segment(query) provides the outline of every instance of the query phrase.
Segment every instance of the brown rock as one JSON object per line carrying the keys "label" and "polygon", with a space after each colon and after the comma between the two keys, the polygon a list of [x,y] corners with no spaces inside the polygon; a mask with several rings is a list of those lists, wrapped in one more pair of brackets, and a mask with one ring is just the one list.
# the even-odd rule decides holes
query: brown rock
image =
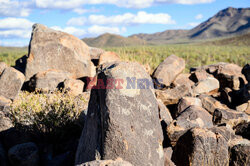
{"label": "brown rock", "polygon": [[236,108],[237,111],[244,112],[248,114],[250,114],[250,101],[247,102],[249,103],[245,103],[238,106]]}
{"label": "brown rock", "polygon": [[90,76],[91,77],[95,75],[92,69],[94,65],[91,61],[91,58],[89,54],[89,48],[84,42],[77,38],[71,35],[67,34],[63,32],[53,30],[43,25],[39,24],[35,24],[33,27],[32,35],[29,48],[29,52],[25,71],[26,81],[28,81],[34,74],[52,69],[64,71],[72,74],[73,78],[78,78]]}
{"label": "brown rock", "polygon": [[196,105],[197,106],[202,107],[202,103],[200,99],[199,98],[191,97],[185,97],[181,98],[178,104],[177,116],[182,113],[185,109],[192,105]]}
{"label": "brown rock", "polygon": [[169,110],[168,109],[159,98],[158,100],[157,98],[159,110],[160,121],[164,121],[165,123],[165,124],[169,125],[173,120],[172,116],[171,115]]}
{"label": "brown rock", "polygon": [[250,140],[250,122],[243,122],[234,127],[235,133],[236,134],[242,136],[242,137],[247,139]]}
{"label": "brown rock", "polygon": [[66,91],[71,94],[76,96],[82,93],[83,93],[84,86],[84,82],[83,82],[80,80],[70,79],[66,79],[63,83],[64,84],[63,86]]}
{"label": "brown rock", "polygon": [[209,77],[205,80],[203,80],[195,84],[195,87],[194,85],[193,90],[194,94],[198,95],[199,94],[212,94],[217,92],[219,88],[220,87],[219,82],[218,80],[212,77]]}
{"label": "brown rock", "polygon": [[132,164],[126,161],[124,161],[120,158],[119,158],[115,160],[98,160],[92,161],[77,165],[78,166],[133,166]]}
{"label": "brown rock", "polygon": [[6,98],[9,99],[13,100],[18,94],[21,89],[25,79],[24,75],[22,73],[11,67],[9,67],[5,69],[0,77],[0,95],[1,95]]}
{"label": "brown rock", "polygon": [[194,82],[196,82],[194,83],[200,82],[204,80],[208,79],[208,77],[213,77],[213,76],[209,74],[204,70],[196,70],[198,71],[191,72],[190,79]]}
{"label": "brown rock", "polygon": [[0,76],[4,70],[5,69],[9,66],[3,62],[0,62]]}
{"label": "brown rock", "polygon": [[164,149],[164,153],[165,161],[164,166],[174,166],[176,165],[172,162],[174,161],[171,161],[171,159],[173,151],[171,147],[167,148]]}
{"label": "brown rock", "polygon": [[183,86],[178,86],[172,89],[162,90],[156,90],[156,94],[157,98],[162,100],[162,102],[166,105],[177,104],[179,101],[179,99],[189,94],[189,90],[187,86],[185,85],[181,85]]}
{"label": "brown rock", "polygon": [[112,52],[105,52],[101,54],[100,57],[99,61],[99,65],[109,62],[121,61],[120,60],[120,58],[116,53]]}
{"label": "brown rock", "polygon": [[[145,79],[150,81],[151,79],[142,66],[136,63],[117,62],[115,63],[105,64],[105,68],[103,68],[98,75],[98,81],[97,86],[100,89],[92,89],[88,110],[87,119],[80,139],[76,156],[75,164],[79,164],[90,161],[100,159],[114,159],[120,157],[134,165],[149,165],[162,166],[164,163],[164,154],[162,146],[163,137],[159,119],[158,108],[158,104],[154,94],[153,88],[146,88]],[[116,82],[115,85],[112,89],[110,84],[106,84],[106,90],[101,82],[108,79],[108,78],[112,80],[121,80],[119,86]],[[137,83],[136,88],[131,88],[130,78],[135,78]]]}
{"label": "brown rock", "polygon": [[219,165],[229,165],[228,146],[226,140],[220,134],[216,134],[206,129],[194,128],[189,131],[182,136],[178,141],[174,149],[173,156],[172,158],[175,163],[177,166],[202,165],[210,166]]}
{"label": "brown rock", "polygon": [[42,92],[52,92],[56,90],[59,84],[60,83],[67,79],[71,78],[72,75],[70,73],[62,71],[54,70],[47,70],[49,71],[40,72],[33,76],[30,80],[29,86],[30,86],[32,90],[38,90]]}
{"label": "brown rock", "polygon": [[155,79],[156,83],[160,84],[161,85],[170,86],[171,83],[175,80],[178,75],[184,71],[185,67],[185,61],[181,58],[178,57],[174,55],[170,55],[172,56],[167,57],[157,68],[154,72],[153,75],[153,79]]}
{"label": "brown rock", "polygon": [[196,127],[205,128],[211,128],[213,125],[212,120],[212,116],[205,110],[201,107],[195,106],[190,106],[177,117],[177,119],[172,122],[167,128],[167,132],[172,145],[174,145],[177,140],[187,131],[192,128]]}

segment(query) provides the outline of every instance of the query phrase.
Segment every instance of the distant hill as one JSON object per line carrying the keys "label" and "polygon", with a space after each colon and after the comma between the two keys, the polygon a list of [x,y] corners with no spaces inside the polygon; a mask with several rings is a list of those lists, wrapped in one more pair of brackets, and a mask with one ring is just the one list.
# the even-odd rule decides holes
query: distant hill
{"label": "distant hill", "polygon": [[248,33],[250,33],[250,8],[234,8],[230,7],[225,9],[218,12],[217,14],[190,30],[168,30],[151,34],[145,34],[141,33],[132,35],[128,37],[124,37],[117,35],[109,34],[105,34],[100,36],[96,38],[87,38],[83,39],[87,44],[91,46],[102,47],[127,46],[133,45],[154,44],[182,43],[201,42],[205,40],[209,40],[219,38],[231,37]]}
{"label": "distant hill", "polygon": [[215,45],[226,45],[241,46],[250,46],[250,33],[246,33],[248,34],[238,35],[240,36],[231,37],[223,39],[214,40],[212,41],[208,41],[200,44],[205,45],[210,45],[208,44]]}
{"label": "distant hill", "polygon": [[141,45],[145,45],[146,43],[146,41],[135,36],[131,37],[125,37],[118,35],[107,33],[104,34],[98,37],[94,38],[86,38],[82,39],[84,42],[90,46],[95,47],[108,47],[125,46],[130,46]]}

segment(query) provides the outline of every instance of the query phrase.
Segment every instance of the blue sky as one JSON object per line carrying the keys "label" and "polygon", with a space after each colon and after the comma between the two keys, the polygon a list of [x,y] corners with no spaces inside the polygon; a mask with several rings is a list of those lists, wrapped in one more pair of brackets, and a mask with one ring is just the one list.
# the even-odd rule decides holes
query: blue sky
{"label": "blue sky", "polygon": [[106,32],[127,36],[138,33],[150,33],[159,32],[170,29],[190,29],[211,17],[219,11],[228,7],[244,7],[242,8],[250,7],[250,0],[0,0],[0,46],[27,46],[29,42],[33,23],[40,23],[54,29],[63,31],[74,35],[80,38],[87,37],[95,37]]}

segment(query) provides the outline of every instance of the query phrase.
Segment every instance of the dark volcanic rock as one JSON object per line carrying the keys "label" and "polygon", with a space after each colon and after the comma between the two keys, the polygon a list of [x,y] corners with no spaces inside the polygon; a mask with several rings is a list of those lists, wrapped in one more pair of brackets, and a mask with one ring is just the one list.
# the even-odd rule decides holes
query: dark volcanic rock
{"label": "dark volcanic rock", "polygon": [[28,143],[20,144],[13,147],[9,149],[8,154],[9,159],[11,164],[17,166],[34,166],[39,164],[39,159],[38,148],[34,143],[30,142]]}
{"label": "dark volcanic rock", "polygon": [[28,56],[26,55],[23,56],[15,61],[15,69],[19,70],[20,72],[25,73],[25,70],[27,63]]}
{"label": "dark volcanic rock", "polygon": [[6,152],[2,144],[1,143],[0,141],[0,165],[3,166],[7,166],[8,165],[7,161],[8,161],[7,157]]}
{"label": "dark volcanic rock", "polygon": [[174,161],[177,166],[199,165],[214,166],[214,165],[221,166],[225,166],[229,164],[228,147],[226,140],[220,134],[216,134],[206,129],[194,128],[189,131],[182,136],[178,141],[174,149],[172,160]]}
{"label": "dark volcanic rock", "polygon": [[189,107],[180,114],[177,118],[177,119],[172,122],[167,128],[167,132],[172,144],[174,145],[175,143],[179,138],[181,136],[190,129],[195,127],[206,128],[211,128],[213,125],[212,121],[212,117],[205,109],[201,108],[203,107],[195,106],[194,105]]}
{"label": "dark volcanic rock", "polygon": [[173,119],[171,115],[169,110],[168,109],[159,98],[158,100],[157,98],[159,110],[160,121],[162,121],[167,125],[169,125],[173,120]]}
{"label": "dark volcanic rock", "polygon": [[12,100],[15,99],[19,92],[20,91],[25,79],[24,75],[22,73],[11,67],[9,67],[5,69],[0,77],[0,95],[4,96],[4,97]]}
{"label": "dark volcanic rock", "polygon": [[242,139],[241,143],[239,143],[230,148],[230,166],[246,166],[250,165],[250,141],[245,140],[244,142]]}
{"label": "dark volcanic rock", "polygon": [[248,82],[250,83],[250,65],[248,64],[247,64],[243,67],[242,72],[242,74],[244,74]]}
{"label": "dark volcanic rock", "polygon": [[158,68],[154,71],[153,76],[153,77],[156,81],[158,83],[161,85],[169,86],[181,72],[183,72],[185,68],[185,61],[181,58],[178,57],[174,55],[172,55],[168,57],[157,67]]}
{"label": "dark volcanic rock", "polygon": [[90,77],[95,75],[95,70],[93,70],[94,66],[92,62],[91,63],[91,58],[89,54],[89,48],[84,42],[77,38],[73,36],[63,32],[53,30],[43,25],[39,24],[35,24],[33,27],[32,35],[29,48],[29,52],[25,71],[26,81],[28,81],[34,74],[52,69],[59,70],[71,73],[74,78],[78,78],[90,76]]}
{"label": "dark volcanic rock", "polygon": [[[163,137],[159,119],[158,104],[152,88],[146,88],[147,84],[147,80],[152,83],[150,76],[146,72],[143,67],[136,63],[118,62],[114,64],[105,64],[98,75],[98,80],[97,87],[103,88],[102,80],[106,83],[107,79],[113,80],[116,79],[115,86],[114,88],[110,83],[106,85],[106,89],[92,89],[88,110],[87,119],[80,139],[76,156],[75,164],[81,164],[89,161],[101,159],[105,160],[120,157],[129,162],[135,165],[149,165],[162,166],[164,162],[164,154],[162,146]],[[129,80],[134,78],[137,80],[133,81],[138,84],[133,88],[131,80]]]}
{"label": "dark volcanic rock", "polygon": [[242,137],[247,139],[250,140],[250,122],[245,122],[241,123],[234,127],[235,132],[237,135],[241,135]]}
{"label": "dark volcanic rock", "polygon": [[184,97],[182,98],[181,98],[178,104],[178,108],[176,117],[177,116],[180,115],[185,109],[192,105],[194,105],[202,107],[202,103],[200,99],[199,98],[191,97]]}

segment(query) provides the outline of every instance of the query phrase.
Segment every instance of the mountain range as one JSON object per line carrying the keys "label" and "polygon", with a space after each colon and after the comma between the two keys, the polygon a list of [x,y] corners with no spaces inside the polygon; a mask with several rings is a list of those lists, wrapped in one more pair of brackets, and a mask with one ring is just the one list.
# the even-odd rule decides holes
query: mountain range
{"label": "mountain range", "polygon": [[185,43],[198,42],[210,40],[220,38],[227,38],[250,33],[250,8],[234,8],[230,7],[220,11],[215,15],[192,29],[188,30],[184,30],[180,29],[176,30],[168,30],[151,34],[139,33],[141,34],[135,34],[128,37],[125,37],[118,35],[111,34],[107,33],[102,35],[95,38],[87,38],[81,39],[91,46],[98,47],[111,47],[120,46],[143,45],[148,44],[155,45],[159,44],[180,43]]}

